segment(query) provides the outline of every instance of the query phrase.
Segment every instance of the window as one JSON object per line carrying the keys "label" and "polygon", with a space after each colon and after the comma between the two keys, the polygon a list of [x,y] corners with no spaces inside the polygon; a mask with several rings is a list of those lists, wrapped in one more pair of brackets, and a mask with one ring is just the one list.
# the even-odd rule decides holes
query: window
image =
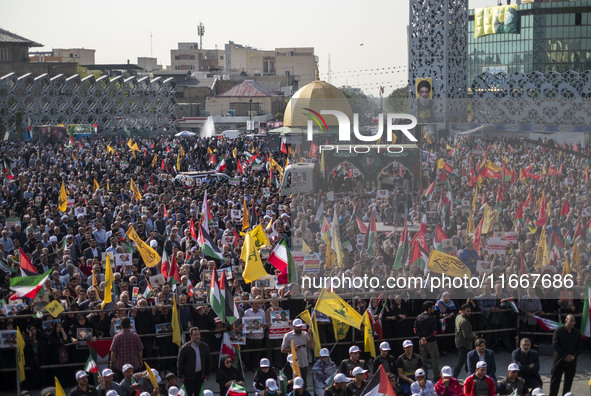
{"label": "window", "polygon": [[0,48],[0,61],[10,61],[10,52],[8,48]]}
{"label": "window", "polygon": [[582,23],[582,14],[580,13],[576,13],[575,16],[575,24],[576,26],[580,26]]}
{"label": "window", "polygon": [[179,60],[179,56],[177,55],[175,55],[174,59],[177,60]]}

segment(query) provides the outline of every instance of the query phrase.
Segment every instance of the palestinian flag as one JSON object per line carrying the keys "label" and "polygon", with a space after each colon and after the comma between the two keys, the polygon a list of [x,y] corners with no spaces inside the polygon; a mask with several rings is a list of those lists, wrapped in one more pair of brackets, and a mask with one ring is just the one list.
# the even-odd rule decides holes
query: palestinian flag
{"label": "palestinian flag", "polygon": [[172,286],[176,284],[181,284],[180,277],[175,255],[173,254],[171,262],[169,278],[168,279],[168,283]]}
{"label": "palestinian flag", "polygon": [[433,181],[428,187],[425,191],[423,195],[424,196],[426,200],[432,200],[433,195],[435,186],[435,181]]}
{"label": "palestinian flag", "polygon": [[220,293],[219,283],[218,278],[217,271],[214,267],[210,284],[209,297],[209,301],[212,309],[219,318],[223,320],[225,316],[225,306],[223,298]]}
{"label": "palestinian flag", "polygon": [[295,266],[295,262],[293,259],[290,251],[285,240],[283,240],[278,244],[277,244],[267,260],[273,267],[277,268],[281,272],[278,276],[278,284],[284,284],[297,282],[297,274]]}
{"label": "palestinian flag", "polygon": [[246,389],[243,387],[234,382],[230,387],[227,392],[227,396],[246,396],[247,394]]}
{"label": "palestinian flag", "polygon": [[590,314],[591,308],[591,284],[586,284],[585,289],[585,298],[582,316],[581,328],[580,331],[583,336],[588,338],[591,337],[591,324],[590,320],[591,316]]}
{"label": "palestinian flag", "polygon": [[390,383],[389,379],[385,370],[381,364],[380,366],[370,379],[361,394],[361,396],[396,396],[396,395]]}
{"label": "palestinian flag", "polygon": [[152,293],[152,288],[149,282],[148,280],[147,285],[143,293],[144,297],[147,299],[151,297]]}
{"label": "palestinian flag", "polygon": [[514,311],[512,312],[519,313],[519,309],[515,303],[513,298],[512,297],[505,300],[505,301],[509,307]]}
{"label": "palestinian flag", "polygon": [[10,289],[16,293],[9,299],[14,300],[19,299],[25,297],[33,299],[42,288],[43,288],[46,281],[49,277],[53,269],[51,269],[43,274],[35,276],[29,276],[15,277],[10,280]]}
{"label": "palestinian flag", "polygon": [[410,261],[412,266],[416,266],[422,270],[426,270],[429,258],[429,254],[424,248],[419,241],[416,241],[412,246],[411,258]]}
{"label": "palestinian flag", "polygon": [[533,317],[541,328],[545,331],[553,331],[560,327],[564,327],[564,324],[549,319],[538,317],[540,316],[534,315]]}
{"label": "palestinian flag", "polygon": [[1,260],[0,261],[0,270],[7,274],[13,274],[17,272],[11,267],[10,267],[5,263]]}
{"label": "palestinian flag", "polygon": [[204,227],[200,224],[199,229],[198,243],[202,250],[205,256],[220,260],[223,260],[223,256],[217,245],[214,243],[208,233],[205,232]]}
{"label": "palestinian flag", "polygon": [[223,272],[221,277],[219,281],[219,292],[220,298],[224,299],[225,313],[225,320],[231,324],[240,318],[240,314],[234,301],[234,296],[230,287],[228,281],[226,277],[226,272]]}
{"label": "palestinian flag", "polygon": [[4,171],[7,176],[11,181],[14,177],[6,159],[4,161]]}
{"label": "palestinian flag", "polygon": [[442,242],[444,239],[448,239],[444,231],[440,226],[441,225],[437,224],[434,234],[433,243],[433,247],[438,251],[442,251]]}
{"label": "palestinian flag", "polygon": [[[111,347],[112,343],[112,339],[108,340],[87,341],[88,350],[89,350],[90,357],[97,365],[97,369],[105,368],[108,367],[109,357]],[[99,380],[98,379],[95,374],[95,380]]]}
{"label": "palestinian flag", "polygon": [[367,257],[374,257],[375,253],[375,249],[374,248],[375,242],[377,235],[376,221],[375,217],[375,213],[373,210],[370,219],[369,227],[367,227],[366,236],[364,244],[366,247]]}
{"label": "palestinian flag", "polygon": [[394,269],[400,269],[405,266],[408,259],[408,250],[407,229],[406,218],[405,221],[404,226],[399,243],[393,265]]}
{"label": "palestinian flag", "polygon": [[87,373],[92,373],[90,374],[98,373],[98,367],[92,356],[89,356],[84,369]]}

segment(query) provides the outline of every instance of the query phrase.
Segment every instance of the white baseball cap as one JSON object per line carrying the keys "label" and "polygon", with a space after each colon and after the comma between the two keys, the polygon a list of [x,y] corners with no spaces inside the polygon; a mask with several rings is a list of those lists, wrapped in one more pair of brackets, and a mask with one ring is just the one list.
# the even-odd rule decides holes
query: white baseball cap
{"label": "white baseball cap", "polygon": [[178,396],[179,388],[175,386],[171,386],[168,391],[168,395],[171,396]]}
{"label": "white baseball cap", "polygon": [[273,391],[275,391],[279,389],[277,385],[276,380],[272,378],[270,378],[266,380],[265,385],[268,388]]}
{"label": "white baseball cap", "polygon": [[122,368],[122,372],[124,372],[130,369],[134,369],[133,365],[129,364],[125,364]]}
{"label": "white baseball cap", "polygon": [[206,396],[214,396],[214,395],[213,391],[209,390],[205,389],[207,390],[204,390],[203,395]]}
{"label": "white baseball cap", "polygon": [[155,369],[151,369],[152,372],[155,377],[157,382],[161,382],[161,377],[159,376],[159,372]]}
{"label": "white baseball cap", "polygon": [[[111,390],[106,393],[106,396],[119,396],[119,395],[115,390]],[[176,394],[174,395],[176,396]]]}
{"label": "white baseball cap", "polygon": [[380,343],[379,349],[382,350],[386,351],[390,351],[391,350],[390,346],[388,342],[384,341],[385,342]]}
{"label": "white baseball cap", "polygon": [[289,362],[290,364],[293,363],[293,358],[292,354],[288,354],[287,357],[288,364]]}
{"label": "white baseball cap", "polygon": [[293,320],[293,327],[303,327],[304,325],[303,321],[299,318],[297,318]]}
{"label": "white baseball cap", "polygon": [[102,372],[102,377],[104,377],[113,376],[114,374],[112,370],[108,368],[105,368]]}
{"label": "white baseball cap", "polygon": [[355,376],[359,374],[363,374],[367,373],[368,370],[364,370],[363,368],[358,366],[359,367],[355,367],[352,372],[352,375]]}
{"label": "white baseball cap", "polygon": [[303,388],[304,382],[303,378],[299,377],[295,377],[293,381],[293,389],[299,389]]}
{"label": "white baseball cap", "polygon": [[546,396],[542,388],[538,387],[533,390],[531,394],[533,396]]}
{"label": "white baseball cap", "polygon": [[337,373],[333,379],[334,383],[347,383],[351,381],[351,380],[342,373]]}
{"label": "white baseball cap", "polygon": [[354,345],[349,348],[349,354],[360,352],[360,348],[358,346]]}
{"label": "white baseball cap", "polygon": [[81,370],[80,369],[77,373],[76,371],[76,376],[75,374],[76,380],[78,380],[84,377],[87,377],[88,375],[85,371]]}
{"label": "white baseball cap", "polygon": [[563,396],[575,396],[574,393],[570,392],[568,392]]}
{"label": "white baseball cap", "polygon": [[142,396],[151,396],[150,393],[146,392],[143,392],[139,395]]}
{"label": "white baseball cap", "polygon": [[426,375],[424,370],[421,368],[420,368],[415,371],[415,377],[424,376]]}
{"label": "white baseball cap", "polygon": [[453,375],[453,371],[451,367],[449,366],[444,366],[441,370],[441,376],[444,377],[452,377]]}
{"label": "white baseball cap", "polygon": [[478,369],[482,368],[486,368],[487,367],[487,363],[484,361],[480,361],[476,364],[476,368]]}
{"label": "white baseball cap", "polygon": [[519,370],[519,365],[515,363],[511,363],[511,365],[510,363],[507,370],[510,371],[519,371],[520,369]]}
{"label": "white baseball cap", "polygon": [[262,358],[260,361],[260,367],[264,368],[266,367],[270,367],[270,363],[269,359],[265,358]]}
{"label": "white baseball cap", "polygon": [[407,348],[408,347],[413,346],[413,342],[410,340],[405,340],[403,343],[403,348]]}
{"label": "white baseball cap", "polygon": [[326,348],[322,348],[319,353],[320,357],[329,357],[330,355],[330,353],[328,349]]}

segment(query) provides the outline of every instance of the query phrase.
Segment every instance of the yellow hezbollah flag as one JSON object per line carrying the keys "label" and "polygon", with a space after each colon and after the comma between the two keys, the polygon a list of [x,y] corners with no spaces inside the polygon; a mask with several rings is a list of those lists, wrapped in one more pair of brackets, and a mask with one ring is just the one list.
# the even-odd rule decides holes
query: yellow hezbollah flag
{"label": "yellow hezbollah flag", "polygon": [[130,188],[133,193],[134,193],[134,197],[139,200],[140,199],[142,199],[142,196],[140,192],[132,178],[130,180]]}
{"label": "yellow hezbollah flag", "polygon": [[181,156],[185,156],[185,152],[183,147],[181,144],[179,152]]}
{"label": "yellow hezbollah flag", "polygon": [[437,161],[437,167],[438,171],[440,169],[444,169],[445,165],[445,160],[442,158]]}
{"label": "yellow hezbollah flag", "polygon": [[156,165],[157,161],[157,155],[154,155],[154,157],[151,163],[151,167],[154,167]]}
{"label": "yellow hezbollah flag", "polygon": [[150,367],[146,362],[144,362],[145,366],[147,369],[147,370],[149,377],[151,383],[154,388],[155,389],[159,389],[157,380]]}
{"label": "yellow hezbollah flag", "polygon": [[484,213],[483,217],[484,217],[483,225],[482,229],[481,234],[486,234],[490,232],[497,219],[498,215],[498,211],[494,209],[487,204],[485,206]]}
{"label": "yellow hezbollah flag", "polygon": [[471,272],[469,268],[466,267],[462,261],[458,258],[432,249],[429,258],[428,267],[429,271],[453,277],[463,277],[464,275],[471,276]]}
{"label": "yellow hezbollah flag", "polygon": [[362,316],[353,308],[349,304],[339,297],[336,293],[327,291],[326,289],[322,289],[322,290],[316,304],[315,309],[320,312],[332,318],[334,318],[341,322],[348,324],[360,330],[362,322]]}
{"label": "yellow hezbollah flag", "polygon": [[242,231],[243,231],[247,230],[250,226],[249,219],[249,213],[247,205],[246,200],[244,200],[243,203],[242,225]]}
{"label": "yellow hezbollah flag", "polygon": [[144,262],[147,267],[153,267],[157,265],[161,260],[160,255],[151,247],[139,237],[134,228],[133,225],[130,225],[127,231],[127,235],[129,239],[136,243],[137,248]]}
{"label": "yellow hezbollah flag", "polygon": [[178,346],[180,347],[181,343],[181,330],[179,322],[179,318],[177,306],[176,302],[176,298],[173,294],[173,301],[172,318],[171,322],[172,332],[172,342]]}
{"label": "yellow hezbollah flag", "polygon": [[562,275],[563,277],[570,274],[571,273],[570,266],[568,260],[568,256],[565,260],[565,263],[563,268]]}
{"label": "yellow hezbollah flag", "polygon": [[101,304],[101,309],[103,309],[106,304],[112,302],[112,285],[114,278],[109,258],[108,254],[106,257],[105,281],[105,285],[103,302]]}
{"label": "yellow hezbollah flag", "polygon": [[364,352],[370,352],[370,355],[375,358],[376,354],[375,345],[372,326],[371,321],[368,315],[368,311],[366,310],[363,316],[364,336]]}
{"label": "yellow hezbollah flag", "polygon": [[60,313],[64,311],[64,309],[63,305],[56,300],[55,300],[45,306],[45,308],[52,316],[52,317],[56,318],[58,317]]}
{"label": "yellow hezbollah flag", "polygon": [[238,153],[238,149],[235,147],[232,151],[233,158],[237,158]]}
{"label": "yellow hezbollah flag", "polygon": [[241,254],[241,259],[245,261],[245,268],[243,274],[244,281],[247,283],[257,280],[267,275],[265,270],[253,237],[252,237],[251,233],[246,233],[244,243]]}
{"label": "yellow hezbollah flag", "polygon": [[66,396],[66,394],[59,381],[57,377],[53,377],[55,378],[55,396]]}
{"label": "yellow hezbollah flag", "polygon": [[473,212],[474,210],[475,212],[477,203],[478,195],[478,186],[475,186],[475,190],[472,202],[472,206],[471,208]]}
{"label": "yellow hezbollah flag", "polygon": [[580,265],[581,259],[581,255],[579,250],[577,241],[573,241],[572,257],[571,260],[575,267],[579,267]]}
{"label": "yellow hezbollah flag", "polygon": [[296,377],[301,377],[301,374],[296,352],[293,338],[291,341],[291,345],[292,365],[292,370],[294,375],[294,379]]}
{"label": "yellow hezbollah flag", "polygon": [[98,190],[100,187],[97,181],[96,180],[95,178],[93,181],[93,183],[94,191]]}
{"label": "yellow hezbollah flag", "polygon": [[107,146],[107,153],[113,155],[114,152],[113,148],[108,145]]}
{"label": "yellow hezbollah flag", "polygon": [[66,212],[67,208],[67,195],[64,182],[62,181],[61,189],[60,192],[58,209],[62,212]]}
{"label": "yellow hezbollah flag", "polygon": [[253,239],[256,247],[258,249],[263,246],[270,245],[271,245],[261,224],[260,224],[248,233],[253,237]]}
{"label": "yellow hezbollah flag", "polygon": [[24,357],[25,342],[22,334],[19,328],[17,326],[17,363],[19,376],[19,380],[22,382],[26,379],[25,372],[25,355]]}
{"label": "yellow hezbollah flag", "polygon": [[345,339],[350,327],[348,324],[341,322],[331,317],[331,321],[333,326],[333,330],[335,338],[335,340],[341,340]]}
{"label": "yellow hezbollah flag", "polygon": [[308,326],[312,331],[312,337],[315,343],[314,354],[315,357],[319,357],[321,346],[315,315],[313,321],[308,310],[305,310],[298,315]]}
{"label": "yellow hezbollah flag", "polygon": [[177,160],[176,165],[177,171],[180,171],[180,152],[177,156]]}

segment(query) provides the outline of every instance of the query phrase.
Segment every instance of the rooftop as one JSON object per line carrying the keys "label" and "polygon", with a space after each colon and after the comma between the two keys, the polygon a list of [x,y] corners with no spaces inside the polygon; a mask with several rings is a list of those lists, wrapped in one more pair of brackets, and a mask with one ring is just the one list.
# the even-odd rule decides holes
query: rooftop
{"label": "rooftop", "polygon": [[43,47],[43,45],[8,31],[0,28],[0,43],[7,43],[25,45],[29,47]]}
{"label": "rooftop", "polygon": [[259,97],[276,96],[275,94],[262,87],[258,84],[251,80],[246,80],[241,83],[233,87],[227,91],[219,95],[221,97]]}

